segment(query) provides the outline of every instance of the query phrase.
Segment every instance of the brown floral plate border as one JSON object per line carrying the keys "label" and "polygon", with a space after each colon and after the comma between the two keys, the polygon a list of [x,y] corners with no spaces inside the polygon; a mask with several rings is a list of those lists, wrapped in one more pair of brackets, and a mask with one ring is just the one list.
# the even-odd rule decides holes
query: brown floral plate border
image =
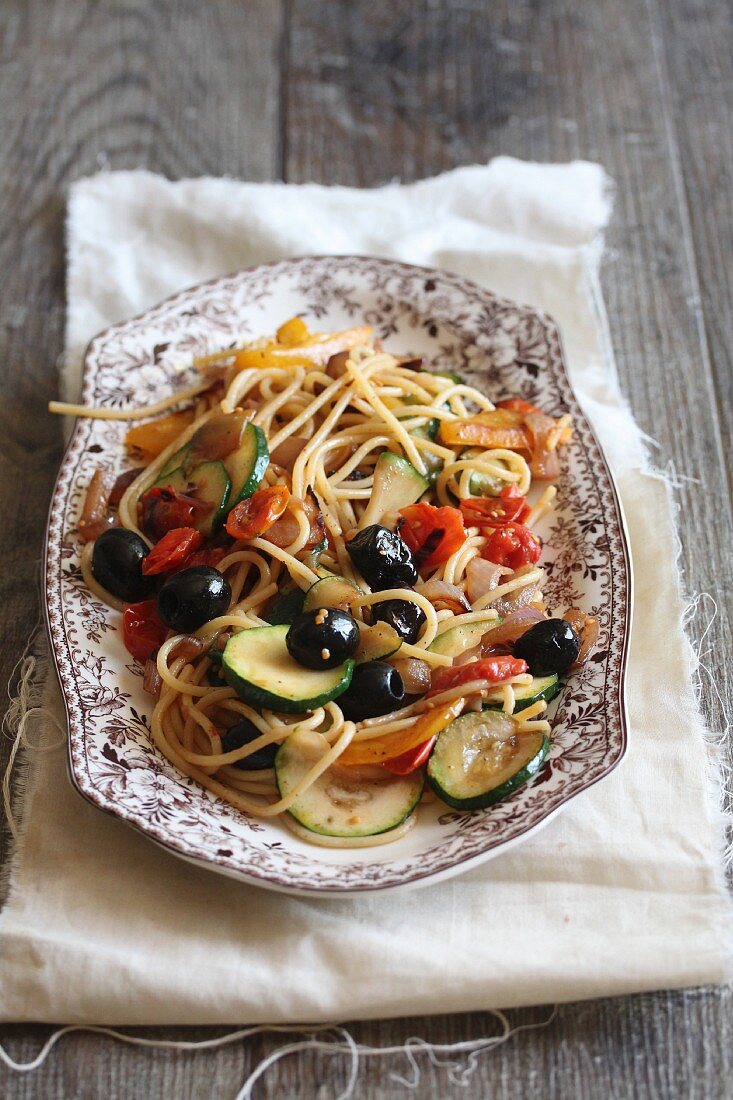
{"label": "brown floral plate border", "polygon": [[293,893],[341,894],[419,886],[464,871],[527,837],[574,797],[606,776],[623,758],[627,740],[624,687],[631,614],[631,569],[621,510],[607,462],[568,382],[557,326],[547,314],[500,298],[454,274],[371,257],[329,256],[285,260],[253,268],[186,290],[130,321],[113,326],[93,339],[84,360],[83,401],[116,408],[150,402],[186,383],[193,356],[272,332],[284,318],[299,312],[314,328],[337,328],[365,320],[395,352],[427,356],[436,365],[461,372],[494,399],[517,393],[556,416],[570,411],[576,427],[558,486],[558,507],[544,527],[547,606],[560,610],[575,604],[599,616],[601,641],[590,662],[570,678],[554,706],[552,748],[548,763],[533,782],[490,810],[458,814],[437,803],[421,808],[419,824],[401,841],[381,848],[333,851],[311,846],[294,836],[283,823],[258,820],[234,810],[181,774],[153,748],[149,735],[150,698],[143,693],[140,671],[121,645],[118,613],[101,604],[82,583],[77,523],[90,475],[100,463],[118,472],[125,468],[124,423],[89,419],[78,421],[59,473],[50,509],[45,561],[48,628],[69,722],[69,765],[72,782],[85,798],[133,826],[176,855],[255,885]]}

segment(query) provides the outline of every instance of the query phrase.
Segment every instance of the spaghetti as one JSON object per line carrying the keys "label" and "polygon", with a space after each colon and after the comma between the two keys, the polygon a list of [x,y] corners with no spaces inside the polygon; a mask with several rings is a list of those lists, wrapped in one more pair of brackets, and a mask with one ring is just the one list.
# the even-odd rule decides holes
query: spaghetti
{"label": "spaghetti", "polygon": [[[443,732],[468,716],[496,723],[490,746],[503,762],[511,746],[546,741],[551,727],[543,717],[549,694],[530,695],[538,678],[513,650],[535,625],[548,622],[542,598],[543,575],[534,523],[553,507],[554,487],[546,487],[532,508],[525,501],[533,481],[571,436],[570,417],[554,420],[522,400],[510,399],[498,407],[462,380],[390,354],[371,341],[368,328],[313,336],[297,318],[282,326],[275,339],[202,357],[200,382],[146,410],[111,411],[54,403],[55,411],[87,416],[140,419],[197,399],[182,432],[179,412],[135,428],[130,441],[150,459],[101,521],[82,553],[82,575],[91,589],[124,614],[125,643],[146,668],[145,685],[157,695],[150,728],[155,747],[180,771],[245,814],[268,818],[283,815],[296,836],[332,847],[380,844],[402,837],[413,825],[428,753]],[[300,705],[275,677],[263,685],[233,660],[243,635],[256,629],[264,669],[270,659],[296,679],[298,654],[293,637],[308,616],[308,630],[325,629],[344,616],[355,624],[358,647],[332,673],[338,687]],[[176,629],[164,610],[163,589],[196,573],[224,577],[226,603],[192,629]],[[122,528],[127,547],[141,547],[140,577],[146,592],[162,584],[157,600],[130,599],[104,565],[103,545]],[[364,827],[360,806],[410,782],[418,791],[407,812]],[[412,581],[376,577],[368,543],[380,531],[413,572]],[[355,684],[368,665],[380,665],[382,681],[402,688],[390,707],[365,695],[355,701]],[[304,654],[303,679],[331,676],[333,643]],[[384,610],[417,624],[411,632],[379,619]],[[296,747],[294,772],[282,775],[285,744]],[[309,595],[320,584],[323,594],[309,610]],[[331,818],[312,810],[326,800]]]}

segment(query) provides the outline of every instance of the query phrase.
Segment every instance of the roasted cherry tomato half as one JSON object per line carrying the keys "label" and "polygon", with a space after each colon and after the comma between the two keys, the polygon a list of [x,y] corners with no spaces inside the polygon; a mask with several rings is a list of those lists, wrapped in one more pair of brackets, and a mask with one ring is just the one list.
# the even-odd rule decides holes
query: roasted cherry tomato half
{"label": "roasted cherry tomato half", "polygon": [[158,541],[144,560],[142,564],[142,572],[146,575],[152,575],[172,572],[179,568],[204,542],[204,535],[195,528],[186,527],[172,529]]}
{"label": "roasted cherry tomato half", "polygon": [[494,530],[489,536],[482,552],[482,557],[498,565],[503,565],[515,570],[524,565],[537,563],[541,555],[541,542],[527,527],[519,523],[512,522]]}
{"label": "roasted cherry tomato half", "polygon": [[147,661],[166,639],[168,629],[157,614],[156,600],[148,600],[128,605],[123,611],[123,642],[129,653],[142,665]]}
{"label": "roasted cherry tomato half", "polygon": [[513,397],[498,401],[495,407],[525,414],[542,412],[535,405],[523,399],[517,397]]}
{"label": "roasted cherry tomato half", "polygon": [[226,521],[226,531],[233,538],[239,540],[253,539],[265,533],[285,513],[291,494],[285,485],[277,485],[257,490],[252,497],[242,501],[231,510]]}
{"label": "roasted cherry tomato half", "polygon": [[180,493],[168,487],[153,487],[144,494],[139,503],[139,517],[141,529],[151,538],[160,540],[169,530],[195,526],[196,521],[209,509],[209,505],[205,504],[191,496]]}
{"label": "roasted cherry tomato half", "polygon": [[438,507],[425,503],[418,503],[399,510],[404,522],[400,528],[400,535],[412,552],[416,565],[421,569],[430,570],[447,561],[464,543],[467,537],[461,512],[457,509],[449,506]]}
{"label": "roasted cherry tomato half", "polygon": [[520,522],[528,513],[525,497],[518,494],[514,487],[506,486],[500,493],[498,497],[471,497],[464,499],[460,502],[460,510],[467,525],[477,527],[487,526],[494,527],[499,527],[516,520]]}

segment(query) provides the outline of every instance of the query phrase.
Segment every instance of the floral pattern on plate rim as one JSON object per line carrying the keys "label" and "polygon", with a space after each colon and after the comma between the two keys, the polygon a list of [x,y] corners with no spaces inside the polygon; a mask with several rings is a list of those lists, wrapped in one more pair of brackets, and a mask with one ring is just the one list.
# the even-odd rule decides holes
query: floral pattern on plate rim
{"label": "floral pattern on plate rim", "polygon": [[92,469],[101,463],[119,471],[128,465],[122,444],[125,422],[78,420],[62,464],[50,507],[45,560],[48,629],[69,720],[69,768],[73,783],[84,797],[135,827],[175,854],[254,884],[289,893],[342,894],[420,885],[451,875],[499,852],[539,827],[572,798],[606,776],[623,758],[627,740],[624,687],[631,609],[631,571],[622,514],[605,458],[569,384],[556,325],[546,313],[502,299],[455,274],[372,257],[328,256],[276,261],[185,290],[136,318],[111,327],[91,340],[84,363],[83,401],[115,407],[145,403],[186,383],[192,357],[270,332],[287,316],[299,312],[318,327],[331,328],[366,320],[393,351],[429,355],[432,366],[457,370],[494,399],[517,393],[556,416],[569,410],[576,426],[558,486],[558,505],[544,531],[547,604],[558,610],[576,603],[598,614],[601,632],[594,658],[570,678],[551,711],[553,727],[551,757],[535,780],[490,810],[459,814],[437,804],[422,810],[418,826],[400,842],[377,848],[334,851],[304,844],[282,824],[247,817],[183,776],[151,746],[147,723],[151,700],[142,691],[140,672],[121,646],[117,613],[101,604],[82,585],[76,524]]}

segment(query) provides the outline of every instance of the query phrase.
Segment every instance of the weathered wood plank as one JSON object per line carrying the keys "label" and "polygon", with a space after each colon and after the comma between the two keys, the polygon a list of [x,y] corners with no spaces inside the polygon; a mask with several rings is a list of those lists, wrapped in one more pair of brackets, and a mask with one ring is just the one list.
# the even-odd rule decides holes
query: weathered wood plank
{"label": "weathered wood plank", "polygon": [[[595,5],[474,0],[392,3],[292,1],[289,7],[283,129],[277,136],[278,82],[274,58],[281,32],[280,1],[157,4],[117,0],[103,4],[32,0],[5,7],[0,17],[0,193],[0,342],[4,400],[0,409],[0,486],[3,498],[1,597],[7,610],[1,671],[10,671],[32,612],[32,563],[59,454],[58,437],[42,419],[45,402],[55,389],[54,363],[62,345],[63,306],[62,189],[71,179],[97,168],[144,166],[173,175],[227,173],[262,179],[285,171],[289,178],[370,185],[400,175],[406,180],[499,153],[556,161],[579,155],[604,161],[619,187],[605,287],[620,372],[637,417],[684,473],[705,470],[709,496],[690,490],[683,498],[684,561],[696,587],[731,587],[722,455],[731,450],[724,420],[714,420],[714,396],[726,400],[732,321],[720,274],[730,253],[730,35],[725,8],[711,0],[672,0],[661,15],[654,0],[603,0]],[[636,997],[562,1007],[550,1028],[521,1034],[492,1054],[483,1055],[463,1097],[518,1100],[530,1091],[549,1096],[723,1099],[730,1093],[732,1029],[729,995],[717,991]],[[34,1097],[234,1096],[251,1066],[281,1042],[269,1037],[215,1053],[184,1055],[126,1048],[94,1035],[66,1039],[42,1070],[22,1078],[0,1069],[0,1093],[23,1100]],[[309,1054],[280,1064],[258,1089],[262,1097],[333,1096],[347,1084],[347,1061]],[[496,1033],[491,1018],[475,1015],[356,1024],[351,1030],[363,1042],[386,1044],[411,1033],[446,1041]],[[408,1071],[404,1059],[364,1064],[356,1094],[395,1100],[407,1093],[388,1073]],[[32,1057],[49,1028],[5,1027],[2,1036],[17,1057]],[[420,1095],[447,1097],[459,1093],[446,1074],[423,1059]],[[208,1038],[214,1029],[153,1031],[161,1037]],[[546,1009],[510,1013],[513,1023],[545,1019]],[[698,525],[713,533],[698,547]],[[14,488],[22,476],[23,501]]]}

